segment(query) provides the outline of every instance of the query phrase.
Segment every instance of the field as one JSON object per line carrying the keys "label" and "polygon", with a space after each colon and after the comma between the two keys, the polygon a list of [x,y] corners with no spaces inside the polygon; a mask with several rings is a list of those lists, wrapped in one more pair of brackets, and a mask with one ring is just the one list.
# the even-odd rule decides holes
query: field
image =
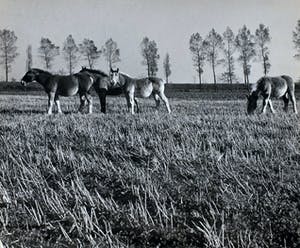
{"label": "field", "polygon": [[8,247],[219,247],[241,248],[252,247],[300,247],[300,116],[282,112],[282,102],[275,101],[276,114],[246,116],[245,111],[245,100],[238,96],[233,100],[204,100],[195,93],[193,98],[181,97],[187,94],[170,97],[170,103],[173,113],[168,115],[163,104],[157,112],[151,99],[140,101],[142,112],[133,116],[126,112],[124,98],[108,98],[108,115],[99,114],[99,100],[95,98],[95,114],[76,114],[79,103],[78,98],[63,98],[61,102],[64,115],[46,116],[46,96],[0,95],[0,240]]}

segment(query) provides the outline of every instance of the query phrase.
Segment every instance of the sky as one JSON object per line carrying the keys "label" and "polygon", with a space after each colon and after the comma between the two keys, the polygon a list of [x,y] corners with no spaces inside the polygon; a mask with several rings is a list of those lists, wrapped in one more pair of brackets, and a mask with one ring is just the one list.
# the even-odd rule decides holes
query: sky
{"label": "sky", "polygon": [[[261,22],[269,27],[271,36],[270,51],[271,69],[269,75],[287,74],[296,79],[300,79],[300,61],[292,57],[296,53],[292,39],[292,33],[300,16],[300,0],[160,0],[24,0],[0,0],[0,29],[8,29],[13,30],[18,38],[17,43],[19,55],[14,62],[10,76],[19,79],[25,74],[26,51],[27,45],[32,45],[33,55],[33,67],[43,68],[42,60],[38,56],[38,49],[41,37],[49,38],[52,42],[61,47],[67,36],[71,33],[77,44],[81,43],[84,38],[92,39],[100,49],[110,37],[117,42],[121,56],[121,62],[115,65],[122,71],[134,77],[141,77],[146,75],[146,67],[141,64],[142,59],[140,44],[144,36],[156,41],[160,58],[158,64],[159,68],[158,76],[163,77],[163,58],[169,52],[172,73],[169,80],[175,83],[186,82],[197,83],[197,74],[194,68],[189,47],[189,40],[192,33],[199,32],[204,39],[212,28],[222,35],[228,25],[235,33],[245,24],[253,34]],[[262,63],[258,59],[252,62],[251,82],[256,81],[263,73]],[[67,72],[67,65],[61,54],[54,61],[53,71],[57,72],[62,68]],[[207,64],[204,68],[203,81],[207,83],[212,82],[212,70]],[[108,66],[102,55],[94,68],[107,71]],[[243,81],[241,64],[236,63],[235,70],[240,82]],[[79,71],[81,66],[88,63],[81,59],[74,70]],[[225,70],[220,64],[215,71],[219,75]],[[0,79],[4,79],[6,73],[1,65],[0,72]]]}

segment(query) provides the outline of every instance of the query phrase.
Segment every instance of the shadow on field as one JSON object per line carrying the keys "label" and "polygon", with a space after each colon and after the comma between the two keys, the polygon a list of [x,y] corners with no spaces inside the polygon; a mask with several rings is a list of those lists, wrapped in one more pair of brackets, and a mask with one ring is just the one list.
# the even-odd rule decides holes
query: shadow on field
{"label": "shadow on field", "polygon": [[45,113],[45,111],[39,110],[31,110],[33,109],[27,110],[11,109],[2,109],[1,111],[0,109],[0,114],[40,114]]}
{"label": "shadow on field", "polygon": [[[0,109],[0,114],[12,114],[16,115],[29,114],[47,114],[47,111],[45,110],[27,109],[23,110],[17,109],[2,109],[1,111]],[[63,111],[62,115],[66,115],[77,114],[81,112],[75,111],[75,110],[73,111],[67,110],[69,111]],[[58,114],[58,112],[54,112],[51,114],[56,115]],[[86,113],[81,113],[83,114],[85,114]]]}

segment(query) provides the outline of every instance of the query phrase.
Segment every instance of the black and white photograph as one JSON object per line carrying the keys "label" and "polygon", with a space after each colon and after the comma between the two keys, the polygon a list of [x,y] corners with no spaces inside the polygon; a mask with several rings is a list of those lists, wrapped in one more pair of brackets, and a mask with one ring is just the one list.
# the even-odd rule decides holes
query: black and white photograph
{"label": "black and white photograph", "polygon": [[0,248],[210,248],[300,248],[300,0],[0,0]]}

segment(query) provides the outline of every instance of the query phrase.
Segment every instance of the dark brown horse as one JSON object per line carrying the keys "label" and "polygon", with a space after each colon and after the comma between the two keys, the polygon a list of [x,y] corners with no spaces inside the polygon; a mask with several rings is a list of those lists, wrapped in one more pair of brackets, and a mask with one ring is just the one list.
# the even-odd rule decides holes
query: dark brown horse
{"label": "dark brown horse", "polygon": [[288,104],[290,99],[292,103],[294,111],[297,115],[297,109],[295,95],[295,85],[291,77],[284,75],[276,77],[263,77],[258,80],[256,84],[253,85],[253,89],[251,90],[251,94],[248,96],[247,109],[248,114],[252,114],[257,107],[257,101],[260,95],[263,97],[263,102],[262,113],[265,113],[268,104],[272,113],[275,113],[270,98],[272,97],[277,98],[281,98],[284,102],[284,109],[287,113],[288,109]]}
{"label": "dark brown horse", "polygon": [[102,113],[106,113],[106,96],[109,95],[119,95],[123,93],[123,88],[119,86],[114,86],[111,82],[109,76],[104,72],[100,70],[89,69],[83,66],[80,72],[84,73],[88,73],[94,80],[93,88],[94,88],[99,97],[101,107],[101,111]]}
{"label": "dark brown horse", "polygon": [[90,114],[92,112],[92,98],[90,92],[91,87],[94,83],[94,79],[90,75],[86,73],[77,73],[72,75],[66,76],[58,75],[54,75],[46,71],[39,69],[33,68],[28,71],[21,80],[22,85],[26,85],[27,83],[35,81],[39,83],[44,87],[45,91],[48,95],[48,114],[51,115],[54,103],[56,104],[58,109],[58,113],[62,113],[59,100],[59,96],[72,96],[79,93],[81,103],[79,109],[81,112],[87,100]]}

